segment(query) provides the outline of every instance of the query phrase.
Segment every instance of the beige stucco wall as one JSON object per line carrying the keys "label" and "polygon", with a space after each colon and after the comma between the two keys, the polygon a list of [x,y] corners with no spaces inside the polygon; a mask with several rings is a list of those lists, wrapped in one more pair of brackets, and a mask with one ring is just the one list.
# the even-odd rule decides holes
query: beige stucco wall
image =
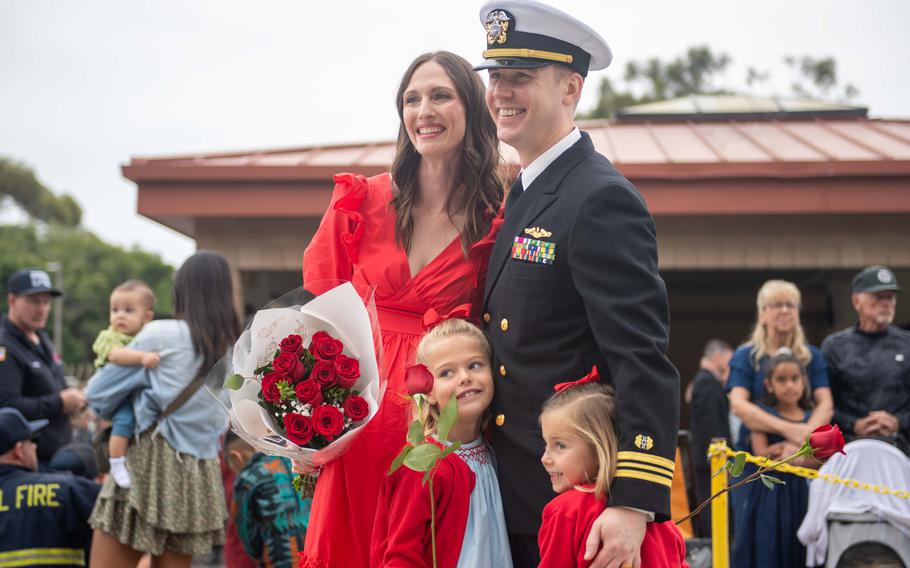
{"label": "beige stucco wall", "polygon": [[770,269],[857,268],[872,264],[885,264],[895,268],[910,268],[910,215],[798,216],[660,217],[656,219],[661,269]]}

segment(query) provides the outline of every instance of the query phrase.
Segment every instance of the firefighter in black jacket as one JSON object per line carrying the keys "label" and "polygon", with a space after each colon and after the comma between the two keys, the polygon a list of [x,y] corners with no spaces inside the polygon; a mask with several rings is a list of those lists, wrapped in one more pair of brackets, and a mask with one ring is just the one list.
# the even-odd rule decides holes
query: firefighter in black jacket
{"label": "firefighter in black jacket", "polygon": [[69,473],[38,473],[35,437],[49,424],[45,419],[28,422],[18,410],[11,408],[0,408],[0,566],[26,566],[43,565],[66,566],[87,566],[92,531],[87,522],[100,488],[98,484]]}
{"label": "firefighter in black jacket", "polygon": [[589,136],[575,128],[573,116],[588,69],[606,68],[612,57],[606,42],[587,25],[554,8],[526,0],[495,0],[482,6],[480,17],[486,32],[485,62],[476,68],[489,70],[487,104],[497,124],[499,139],[517,150],[522,169],[507,198],[504,222],[492,252],[486,285],[483,317],[495,352],[496,391],[493,403],[493,439],[498,459],[502,497],[516,566],[537,565],[537,536],[542,510],[553,494],[539,459],[544,451],[538,420],[541,403],[552,393],[555,383],[580,378],[596,365],[617,391],[620,450],[608,507],[591,531],[604,541],[595,565],[639,566],[638,552],[648,519],[668,520],[680,407],[678,373],[666,356],[669,321],[666,287],[658,273],[655,227],[642,197],[602,154],[597,153]]}
{"label": "firefighter in black jacket", "polygon": [[52,287],[48,273],[37,269],[25,269],[17,272],[9,279],[7,291],[8,313],[0,322],[0,407],[12,407],[17,409],[29,420],[45,419],[49,421],[38,447],[38,457],[42,469],[47,469],[47,464],[58,449],[70,442],[72,435],[70,415],[85,408],[85,398],[80,389],[67,388],[63,372],[63,361],[44,329],[50,312],[52,298],[61,295],[60,291]]}

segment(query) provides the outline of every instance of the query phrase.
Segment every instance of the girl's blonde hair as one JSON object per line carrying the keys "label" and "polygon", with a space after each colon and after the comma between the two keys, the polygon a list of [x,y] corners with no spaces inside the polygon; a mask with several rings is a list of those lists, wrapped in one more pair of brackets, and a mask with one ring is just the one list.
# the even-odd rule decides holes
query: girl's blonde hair
{"label": "girl's blonde hair", "polygon": [[[423,336],[418,345],[416,352],[416,363],[427,365],[428,352],[434,343],[440,340],[458,336],[463,336],[476,341],[484,354],[489,367],[492,362],[492,351],[489,341],[481,329],[466,320],[454,318],[443,321],[434,327]],[[415,414],[412,419],[423,419],[425,426],[425,436],[435,435],[440,412],[438,405],[432,404],[424,404],[423,409],[424,416],[420,417]]]}
{"label": "girl's blonde hair", "polygon": [[610,486],[615,475],[618,448],[619,444],[616,423],[616,401],[612,387],[592,382],[570,387],[554,394],[543,405],[541,416],[549,412],[560,411],[564,413],[563,417],[588,445],[597,460],[598,469],[595,481],[595,494],[598,499],[604,499],[608,495]]}
{"label": "girl's blonde hair", "polygon": [[[799,289],[792,282],[781,280],[768,280],[760,289],[757,295],[757,316],[755,325],[748,343],[751,347],[750,352],[755,367],[759,368],[759,363],[763,357],[772,355],[775,347],[771,345],[769,335],[765,325],[761,323],[762,312],[767,309],[772,297],[781,293],[793,296],[796,300],[798,312],[801,296]],[[804,331],[801,324],[797,322],[792,337],[787,345],[776,347],[787,347],[800,362],[804,366],[808,365],[811,359],[811,353],[808,348]]]}

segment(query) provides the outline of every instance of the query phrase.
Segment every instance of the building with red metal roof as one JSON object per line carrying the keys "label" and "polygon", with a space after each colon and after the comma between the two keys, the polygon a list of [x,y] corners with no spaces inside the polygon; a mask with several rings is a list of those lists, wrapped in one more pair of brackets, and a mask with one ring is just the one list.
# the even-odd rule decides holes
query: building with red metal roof
{"label": "building with red metal roof", "polygon": [[[705,339],[718,336],[736,344],[746,339],[755,317],[755,292],[766,278],[793,280],[804,292],[803,323],[812,342],[818,344],[829,331],[849,325],[855,318],[849,300],[851,275],[868,264],[889,264],[905,284],[910,284],[910,120],[868,119],[863,107],[760,100],[740,100],[698,97],[625,109],[617,121],[581,121],[578,126],[590,134],[596,146],[634,183],[647,201],[658,228],[661,268],[670,292],[673,327],[669,354],[685,376],[695,368]],[[391,140],[369,143],[162,157],[133,157],[122,173],[138,185],[138,212],[195,239],[199,248],[218,250],[231,261],[241,303],[248,311],[300,284],[300,266],[303,251],[329,202],[335,172],[353,172],[370,175],[389,170],[395,145]],[[910,301],[899,304],[898,322],[910,322]],[[502,146],[504,161],[517,169],[515,150]]]}

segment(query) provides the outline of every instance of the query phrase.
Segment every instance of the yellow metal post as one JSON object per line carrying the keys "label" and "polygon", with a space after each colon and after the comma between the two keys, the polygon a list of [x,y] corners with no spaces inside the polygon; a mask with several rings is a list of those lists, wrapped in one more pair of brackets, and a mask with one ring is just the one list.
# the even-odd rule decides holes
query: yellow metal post
{"label": "yellow metal post", "polygon": [[[711,502],[711,511],[713,568],[729,568],[729,544],[728,493],[725,492]],[[711,494],[716,495],[726,489],[728,485],[727,471],[714,475],[723,468],[727,459],[725,439],[714,439],[709,450],[710,458],[711,486]]]}

